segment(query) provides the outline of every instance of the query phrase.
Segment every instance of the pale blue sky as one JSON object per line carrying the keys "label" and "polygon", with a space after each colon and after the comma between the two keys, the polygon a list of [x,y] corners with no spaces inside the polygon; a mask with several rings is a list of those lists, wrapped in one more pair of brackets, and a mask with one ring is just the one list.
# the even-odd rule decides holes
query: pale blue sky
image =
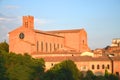
{"label": "pale blue sky", "polygon": [[22,16],[29,15],[31,15],[35,17],[35,27],[36,29],[45,30],[49,30],[68,29],[79,29],[83,28],[87,31],[88,35],[88,43],[90,48],[93,49],[98,48],[102,48],[106,46],[111,44],[111,40],[114,38],[120,38],[120,0],[0,0],[0,41],[6,40],[8,36],[7,33],[12,30],[16,28],[21,25],[22,20]]}

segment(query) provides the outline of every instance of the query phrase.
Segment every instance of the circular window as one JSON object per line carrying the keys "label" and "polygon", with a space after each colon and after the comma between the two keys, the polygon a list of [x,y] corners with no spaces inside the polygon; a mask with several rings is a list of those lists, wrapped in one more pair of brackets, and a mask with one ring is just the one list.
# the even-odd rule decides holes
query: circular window
{"label": "circular window", "polygon": [[24,33],[20,33],[19,36],[20,39],[24,39]]}

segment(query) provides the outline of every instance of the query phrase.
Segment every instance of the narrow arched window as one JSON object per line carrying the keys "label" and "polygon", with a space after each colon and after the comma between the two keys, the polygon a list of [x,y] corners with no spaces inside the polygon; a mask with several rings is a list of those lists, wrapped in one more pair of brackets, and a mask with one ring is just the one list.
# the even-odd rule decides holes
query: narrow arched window
{"label": "narrow arched window", "polygon": [[92,69],[94,69],[94,65],[92,65]]}
{"label": "narrow arched window", "polygon": [[52,47],[50,42],[50,53],[52,51]]}
{"label": "narrow arched window", "polygon": [[102,68],[103,70],[105,67],[103,63]]}
{"label": "narrow arched window", "polygon": [[46,41],[46,53],[48,50],[48,46]]}
{"label": "narrow arched window", "polygon": [[57,44],[57,48],[59,49],[59,44]]}
{"label": "narrow arched window", "polygon": [[97,65],[97,69],[100,69],[100,67],[101,66]]}
{"label": "narrow arched window", "polygon": [[51,66],[54,66],[53,62],[52,64],[51,62]]}
{"label": "narrow arched window", "polygon": [[28,28],[28,22],[25,22],[25,27]]}
{"label": "narrow arched window", "polygon": [[37,40],[37,53],[39,50],[39,42]]}
{"label": "narrow arched window", "polygon": [[110,67],[108,63],[107,68],[108,70]]}
{"label": "narrow arched window", "polygon": [[41,42],[41,50],[43,53],[43,42]]}
{"label": "narrow arched window", "polygon": [[56,50],[56,47],[54,43],[54,50]]}
{"label": "narrow arched window", "polygon": [[83,43],[84,45],[84,41],[83,39]]}

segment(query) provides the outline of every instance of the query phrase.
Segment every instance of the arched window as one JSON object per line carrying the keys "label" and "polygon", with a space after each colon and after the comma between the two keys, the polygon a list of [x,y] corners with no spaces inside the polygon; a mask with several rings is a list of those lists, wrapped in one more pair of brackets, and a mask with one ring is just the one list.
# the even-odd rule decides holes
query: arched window
{"label": "arched window", "polygon": [[28,22],[25,22],[25,27],[28,28]]}
{"label": "arched window", "polygon": [[94,69],[94,65],[92,65],[92,69]]}
{"label": "arched window", "polygon": [[97,65],[97,69],[100,69],[100,67],[101,66]]}
{"label": "arched window", "polygon": [[43,53],[43,42],[41,42],[41,50]]}
{"label": "arched window", "polygon": [[50,42],[50,53],[52,51],[52,47]]}
{"label": "arched window", "polygon": [[48,50],[48,45],[46,41],[46,53]]}
{"label": "arched window", "polygon": [[103,63],[102,68],[103,70],[105,67]]}
{"label": "arched window", "polygon": [[54,42],[54,52],[56,49],[55,43]]}
{"label": "arched window", "polygon": [[107,66],[107,69],[110,69],[109,63]]}
{"label": "arched window", "polygon": [[84,45],[84,41],[83,39],[83,43]]}
{"label": "arched window", "polygon": [[53,62],[52,64],[51,62],[51,66],[54,66]]}
{"label": "arched window", "polygon": [[37,40],[37,53],[39,50],[39,42]]}
{"label": "arched window", "polygon": [[59,49],[59,44],[57,44],[57,48]]}

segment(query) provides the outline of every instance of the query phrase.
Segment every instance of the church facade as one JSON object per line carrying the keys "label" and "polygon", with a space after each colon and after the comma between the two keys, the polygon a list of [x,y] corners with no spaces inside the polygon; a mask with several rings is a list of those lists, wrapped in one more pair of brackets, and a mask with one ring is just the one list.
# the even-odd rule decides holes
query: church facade
{"label": "church facade", "polygon": [[35,30],[34,27],[34,17],[32,16],[23,16],[23,22],[22,26],[21,26],[14,30],[10,32],[9,33],[9,51],[11,52],[20,53],[22,54],[27,53],[31,55],[32,54],[49,53],[53,53],[57,51],[60,52],[60,51],[64,51],[79,52],[89,51],[90,50],[88,46],[87,39],[87,34],[85,30],[83,29],[64,30],[48,31]]}

